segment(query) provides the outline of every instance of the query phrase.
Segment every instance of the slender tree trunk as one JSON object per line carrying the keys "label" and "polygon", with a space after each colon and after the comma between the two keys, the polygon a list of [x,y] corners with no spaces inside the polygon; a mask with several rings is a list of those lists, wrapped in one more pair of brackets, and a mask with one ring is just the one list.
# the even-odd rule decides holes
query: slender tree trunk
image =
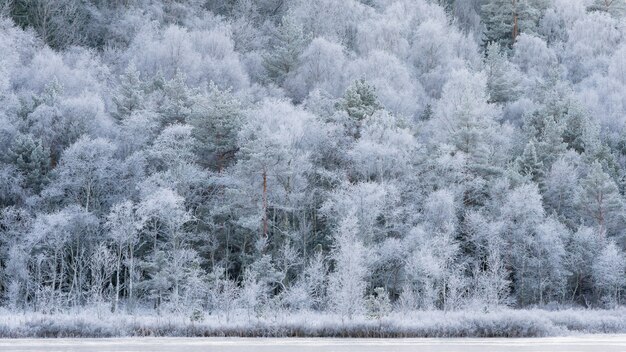
{"label": "slender tree trunk", "polygon": [[134,252],[132,248],[132,246],[129,251],[130,251],[129,270],[129,284],[128,299],[130,303],[131,310],[134,310],[134,291],[133,293],[134,285]]}
{"label": "slender tree trunk", "polygon": [[263,182],[263,191],[262,196],[263,200],[263,235],[266,240],[268,236],[268,217],[267,188],[267,173],[265,169],[264,169],[262,174]]}
{"label": "slender tree trunk", "polygon": [[116,313],[118,312],[119,299],[120,293],[120,277],[121,265],[122,249],[121,244],[118,248],[118,254],[116,266],[116,291],[113,312]]}
{"label": "slender tree trunk", "polygon": [[514,22],[512,36],[512,43],[514,44],[519,33],[518,17],[517,8],[517,0],[513,0]]}

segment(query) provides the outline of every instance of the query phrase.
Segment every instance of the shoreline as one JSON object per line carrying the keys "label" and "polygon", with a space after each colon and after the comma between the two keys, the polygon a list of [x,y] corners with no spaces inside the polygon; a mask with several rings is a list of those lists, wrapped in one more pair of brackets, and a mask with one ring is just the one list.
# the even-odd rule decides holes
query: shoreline
{"label": "shoreline", "polygon": [[569,336],[577,334],[615,334],[626,333],[626,310],[582,310],[570,309],[557,311],[505,309],[486,313],[469,311],[441,312],[435,311],[394,314],[379,320],[360,316],[342,323],[340,317],[331,314],[310,312],[271,315],[249,319],[241,315],[233,317],[227,322],[223,316],[206,316],[203,322],[192,322],[188,317],[181,315],[158,316],[154,315],[101,314],[87,310],[79,312],[52,314],[0,312],[0,338],[116,338],[139,337],[187,337],[296,338],[512,338]]}

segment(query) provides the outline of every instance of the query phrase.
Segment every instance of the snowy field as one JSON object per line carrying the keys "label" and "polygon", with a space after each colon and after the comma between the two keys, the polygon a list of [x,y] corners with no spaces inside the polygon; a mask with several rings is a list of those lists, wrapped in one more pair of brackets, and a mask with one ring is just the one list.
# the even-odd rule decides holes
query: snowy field
{"label": "snowy field", "polygon": [[574,352],[601,351],[606,352],[626,350],[626,335],[587,335],[578,337],[515,339],[266,339],[244,338],[132,338],[110,339],[10,339],[0,340],[0,351],[45,351],[49,352],[64,351],[179,351],[191,352],[200,351],[225,352],[304,352],[313,351],[318,352],[369,351],[384,352],[423,351],[427,352],[468,351],[493,352],[498,351],[563,351]]}

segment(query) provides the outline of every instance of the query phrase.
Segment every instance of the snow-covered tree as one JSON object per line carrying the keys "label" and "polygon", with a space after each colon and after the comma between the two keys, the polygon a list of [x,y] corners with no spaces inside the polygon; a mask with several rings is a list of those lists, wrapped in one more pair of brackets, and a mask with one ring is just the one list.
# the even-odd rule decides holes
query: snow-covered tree
{"label": "snow-covered tree", "polygon": [[547,0],[488,0],[483,3],[481,8],[482,12],[482,16],[485,26],[484,37],[485,43],[497,42],[503,47],[511,48],[515,42],[520,33],[533,33],[536,29],[538,23],[547,4]]}
{"label": "snow-covered tree", "polygon": [[624,254],[622,250],[618,248],[614,242],[609,241],[599,254],[599,256],[595,261],[592,268],[595,287],[604,302],[607,306],[614,306],[620,304],[620,296],[625,284],[624,277],[626,270],[624,262]]}
{"label": "snow-covered tree", "polygon": [[581,215],[592,222],[597,227],[599,236],[603,237],[609,234],[615,234],[617,227],[621,224],[623,207],[621,196],[613,180],[602,170],[602,166],[596,162],[591,165],[589,173],[581,182],[581,192],[578,201]]}
{"label": "snow-covered tree", "polygon": [[296,21],[292,16],[285,16],[276,30],[271,41],[272,44],[264,60],[264,65],[268,73],[268,76],[278,84],[282,84],[289,73],[295,70],[299,62],[299,58],[306,46],[308,39],[302,28],[302,25]]}
{"label": "snow-covered tree", "polygon": [[231,164],[237,151],[237,135],[243,121],[243,112],[241,103],[234,95],[232,91],[228,90],[222,91],[216,85],[211,84],[209,88],[209,96],[205,99],[201,99],[191,117],[189,122],[193,127],[192,133],[196,141],[196,152],[199,162],[203,165],[208,165],[219,172]]}
{"label": "snow-covered tree", "polygon": [[351,319],[356,315],[361,314],[365,308],[365,294],[367,286],[366,278],[367,272],[366,262],[367,254],[367,250],[364,246],[359,237],[358,230],[358,221],[355,215],[350,215],[342,220],[334,236],[335,243],[333,250],[334,269],[330,275],[329,279],[328,292],[331,308],[341,315],[342,319]]}
{"label": "snow-covered tree", "polygon": [[[107,217],[106,227],[115,252],[114,268],[115,270],[115,290],[113,308],[113,312],[117,312],[122,291],[122,279],[127,280],[126,286],[128,299],[132,306],[135,294],[134,289],[136,278],[136,251],[139,243],[138,230],[138,221],[136,217],[133,204],[129,201],[114,205]],[[126,268],[125,273],[122,271]]]}
{"label": "snow-covered tree", "polygon": [[120,78],[119,91],[112,97],[117,109],[115,116],[121,120],[130,115],[135,111],[140,110],[145,107],[144,106],[145,95],[143,91],[143,82],[141,81],[140,74],[132,61],[124,73]]}

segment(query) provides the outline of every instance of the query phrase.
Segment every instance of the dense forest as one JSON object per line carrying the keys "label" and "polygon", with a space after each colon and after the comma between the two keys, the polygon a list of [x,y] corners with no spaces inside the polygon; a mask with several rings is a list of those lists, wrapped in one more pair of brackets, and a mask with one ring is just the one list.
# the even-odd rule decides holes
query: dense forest
{"label": "dense forest", "polygon": [[400,311],[570,307],[612,308],[624,303],[626,267],[626,2],[619,0],[0,0],[0,306],[7,310],[52,313],[99,305],[113,312],[143,312],[261,316],[267,312],[332,312],[344,318]]}

